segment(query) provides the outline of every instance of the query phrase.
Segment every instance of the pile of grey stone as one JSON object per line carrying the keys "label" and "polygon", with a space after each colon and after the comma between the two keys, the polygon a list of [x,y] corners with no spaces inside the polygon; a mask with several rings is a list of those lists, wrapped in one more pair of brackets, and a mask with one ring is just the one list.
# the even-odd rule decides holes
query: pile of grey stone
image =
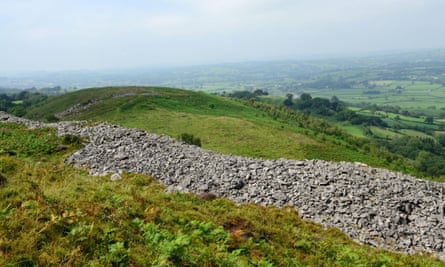
{"label": "pile of grey stone", "polygon": [[154,176],[171,191],[202,193],[207,192],[231,199],[238,203],[254,202],[262,205],[291,206],[303,217],[326,226],[337,227],[352,238],[362,243],[407,253],[431,252],[445,259],[445,219],[444,184],[419,179],[412,176],[377,168],[373,168],[361,163],[333,162],[318,160],[267,160],[220,154],[181,142],[166,136],[151,134],[135,129],[129,129],[104,123],[90,126],[77,122],[63,122],[55,124],[44,124],[13,117],[4,113],[0,113],[0,121],[9,121],[23,123],[32,127],[52,126],[57,128],[60,135],[71,134],[83,136],[88,142],[84,147],[67,158],[66,162],[75,166],[87,168],[92,175],[101,175],[112,174],[113,180],[118,180],[121,172],[142,173]]}

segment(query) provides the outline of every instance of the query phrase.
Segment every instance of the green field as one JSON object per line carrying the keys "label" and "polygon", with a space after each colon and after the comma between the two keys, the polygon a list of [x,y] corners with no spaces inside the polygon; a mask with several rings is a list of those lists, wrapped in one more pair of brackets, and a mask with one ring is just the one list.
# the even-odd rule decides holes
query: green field
{"label": "green field", "polygon": [[363,127],[361,126],[352,125],[343,123],[337,123],[336,125],[341,128],[345,130],[352,135],[359,137],[365,138],[366,136],[363,130]]}
{"label": "green field", "polygon": [[[434,138],[434,133],[442,127],[442,120],[435,120],[433,124],[429,124],[425,123],[425,118],[420,118],[387,112],[379,111],[373,111],[368,109],[355,107],[349,107],[349,109],[363,115],[380,117],[388,124],[388,128],[371,127],[373,132],[377,137],[393,139],[404,135],[423,138]],[[342,124],[336,124],[346,130],[350,133],[357,136],[362,136],[362,133],[358,129],[363,127],[346,126],[342,126]],[[425,133],[430,130],[431,134]]]}
{"label": "green field", "polygon": [[[335,95],[343,101],[353,104],[360,104],[364,103],[381,105],[398,106],[403,109],[418,112],[424,112],[438,117],[445,113],[445,86],[424,81],[414,81],[392,80],[381,81],[379,80],[369,82],[376,85],[373,89],[356,87],[345,89],[306,89],[305,92],[309,93],[313,96],[318,97],[330,98]],[[366,94],[367,91],[377,91],[380,93],[372,94]],[[399,87],[403,89],[396,89]]]}

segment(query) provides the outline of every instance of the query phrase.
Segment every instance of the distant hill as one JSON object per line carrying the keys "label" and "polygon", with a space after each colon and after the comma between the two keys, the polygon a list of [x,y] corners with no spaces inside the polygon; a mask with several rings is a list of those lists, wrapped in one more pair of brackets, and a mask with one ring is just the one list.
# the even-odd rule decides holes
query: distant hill
{"label": "distant hill", "polygon": [[[334,83],[337,88],[343,88],[360,82],[364,80],[371,80],[379,78],[394,79],[406,78],[414,75],[419,79],[431,78],[431,74],[436,75],[441,83],[445,82],[443,74],[445,73],[445,49],[432,50],[378,53],[373,55],[360,55],[345,57],[292,59],[277,61],[257,61],[191,66],[157,68],[153,67],[146,67],[126,69],[64,71],[48,72],[36,72],[13,74],[0,74],[0,87],[21,89],[38,88],[51,88],[60,85],[63,89],[72,90],[91,87],[116,86],[131,84],[141,86],[152,85],[181,88],[211,92],[228,92],[253,88],[258,89],[265,89],[276,95],[283,95],[287,92],[294,92],[298,90],[307,90],[329,82],[330,89]],[[336,81],[338,77],[341,81]]]}

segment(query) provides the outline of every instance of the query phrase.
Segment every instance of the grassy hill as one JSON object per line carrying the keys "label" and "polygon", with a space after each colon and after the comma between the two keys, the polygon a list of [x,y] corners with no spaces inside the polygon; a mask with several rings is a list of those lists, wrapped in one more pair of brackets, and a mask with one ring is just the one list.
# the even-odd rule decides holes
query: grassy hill
{"label": "grassy hill", "polygon": [[[121,180],[111,182],[110,177],[90,177],[85,170],[75,169],[63,163],[63,159],[78,147],[78,138],[58,138],[51,129],[30,130],[18,125],[0,123],[0,266],[225,266],[445,266],[445,264],[429,256],[407,256],[356,244],[336,229],[326,229],[301,219],[291,207],[281,209],[254,205],[238,205],[223,199],[206,200],[192,194],[166,194],[162,186],[149,176],[124,173]],[[60,150],[60,144],[65,144],[66,150]]]}
{"label": "grassy hill", "polygon": [[81,90],[54,98],[28,111],[28,117],[35,119],[44,119],[50,114],[56,114],[79,104],[84,107],[78,111],[67,114],[62,119],[75,119],[97,121],[106,121],[127,127],[139,128],[150,132],[169,135],[176,138],[183,133],[188,133],[200,138],[204,148],[224,153],[271,159],[282,158],[297,159],[314,158],[337,161],[359,161],[374,166],[383,167],[410,172],[411,168],[409,164],[400,159],[366,143],[363,139],[355,138],[331,126],[322,120],[306,117],[298,113],[291,113],[263,104],[259,105],[203,93],[167,88],[145,87],[112,87]]}

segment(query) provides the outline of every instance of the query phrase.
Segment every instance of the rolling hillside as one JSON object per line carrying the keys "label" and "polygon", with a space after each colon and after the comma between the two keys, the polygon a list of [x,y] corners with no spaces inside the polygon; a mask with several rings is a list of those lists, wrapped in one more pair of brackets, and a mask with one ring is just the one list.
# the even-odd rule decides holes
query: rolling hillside
{"label": "rolling hillside", "polygon": [[[410,171],[410,166],[395,156],[381,151],[369,144],[363,145],[362,140],[336,130],[324,121],[297,114],[289,115],[280,110],[273,110],[269,107],[251,105],[231,99],[204,93],[167,88],[143,87],[113,87],[109,88],[96,88],[77,91],[59,97],[51,98],[46,102],[28,111],[28,117],[35,119],[44,119],[54,114],[64,120],[79,120],[106,121],[123,126],[142,129],[152,133],[165,134],[176,138],[183,133],[189,133],[201,139],[203,148],[229,154],[270,159],[284,158],[293,159],[322,159],[336,161],[362,162],[377,167],[387,167],[395,170]],[[326,129],[331,129],[331,131],[322,132]]]}
{"label": "rolling hillside", "polygon": [[5,266],[227,266],[444,266],[444,263],[428,255],[404,255],[357,244],[335,229],[326,229],[302,219],[289,207],[282,208],[264,207],[252,204],[241,205],[219,198],[212,200],[185,193],[165,194],[164,188],[149,176],[123,173],[121,180],[111,182],[110,177],[91,177],[82,169],[76,169],[63,163],[65,158],[79,147],[79,140],[71,136],[62,138],[55,135],[55,130],[46,128],[30,130],[14,123],[0,123],[0,265]]}
{"label": "rolling hillside", "polygon": [[[0,124],[2,137],[1,167],[0,244],[0,251],[4,257],[1,264],[56,265],[81,264],[140,266],[150,262],[163,266],[187,265],[206,266],[439,266],[444,264],[428,256],[405,256],[364,246],[359,246],[334,229],[323,230],[317,225],[303,221],[292,209],[265,208],[250,204],[238,206],[226,200],[218,199],[209,201],[190,194],[167,194],[151,177],[123,173],[120,182],[110,181],[110,176],[93,178],[85,172],[63,164],[64,158],[77,147],[77,140],[56,138],[50,130],[29,130],[9,124]],[[396,168],[384,157],[389,155],[343,132],[339,133],[324,121],[272,108],[264,104],[243,102],[207,94],[167,88],[116,87],[83,90],[52,98],[28,111],[29,117],[54,120],[54,114],[62,119],[80,119],[94,122],[107,121],[127,127],[132,127],[176,137],[182,133],[189,133],[201,138],[203,147],[223,153],[274,159],[283,157],[291,159],[316,158],[339,161],[360,161],[371,165]],[[68,151],[56,151],[59,143],[65,143]]]}

